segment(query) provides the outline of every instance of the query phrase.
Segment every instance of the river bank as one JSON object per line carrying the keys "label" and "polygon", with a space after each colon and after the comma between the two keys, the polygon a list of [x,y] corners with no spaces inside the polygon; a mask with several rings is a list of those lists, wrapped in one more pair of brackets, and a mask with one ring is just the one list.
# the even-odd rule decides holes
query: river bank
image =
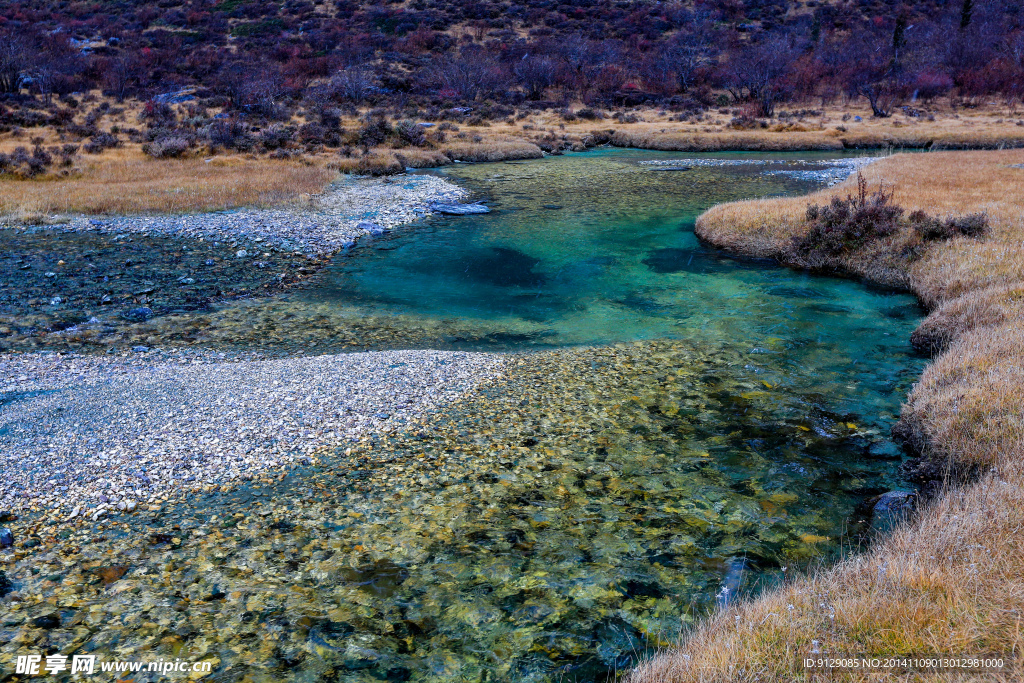
{"label": "river bank", "polygon": [[[898,155],[869,166],[863,172],[872,188],[884,181],[894,190],[893,201],[909,211],[920,209],[939,215],[986,211],[991,227],[984,239],[957,238],[931,246],[919,258],[907,259],[901,249],[906,236],[899,234],[850,253],[840,265],[840,272],[912,290],[931,312],[915,334],[918,347],[937,354],[908,398],[894,432],[918,458],[907,472],[924,482],[946,479],[946,484],[910,523],[863,554],[722,612],[687,635],[680,646],[653,659],[630,674],[633,683],[694,681],[801,680],[809,676],[797,666],[798,653],[1009,654],[1021,652],[1020,605],[1024,603],[1024,556],[1019,533],[1024,514],[1024,421],[1020,411],[1024,390],[1021,374],[1024,312],[1021,307],[1024,222],[1024,153],[1017,151]],[[698,219],[697,232],[711,243],[740,253],[790,260],[792,239],[807,232],[805,206],[856,190],[850,180],[844,185],[803,198],[759,200],[716,206]],[[860,680],[871,675],[848,674],[844,680]]]}
{"label": "river bank", "polygon": [[250,479],[264,470],[309,460],[316,449],[328,444],[351,443],[365,434],[391,430],[458,398],[480,381],[500,371],[504,360],[494,355],[423,351],[403,351],[272,359],[223,358],[226,354],[191,350],[170,350],[96,357],[55,354],[0,355],[0,369],[8,384],[0,389],[2,417],[0,476],[5,483],[0,508],[20,513],[46,513],[54,523],[79,514],[93,516],[124,511],[189,491],[214,488],[237,479]]}
{"label": "river bank", "polygon": [[[0,510],[47,514],[53,523],[74,515],[116,514],[185,491],[217,487],[226,482],[306,458],[317,445],[350,441],[370,431],[386,431],[455,398],[501,367],[498,356],[424,351],[329,355],[314,342],[284,355],[242,350],[228,338],[215,348],[187,346],[179,339],[156,338],[147,329],[163,320],[194,316],[218,302],[279,294],[316,272],[331,254],[352,246],[358,237],[383,234],[431,213],[433,202],[454,202],[466,196],[464,189],[437,176],[409,176],[402,180],[361,178],[343,179],[302,207],[178,215],[90,218],[79,216],[60,226],[7,228],[0,237],[6,245],[0,289],[0,346],[23,352],[0,354],[2,424],[0,473],[5,481]],[[252,319],[239,326],[252,329]]]}

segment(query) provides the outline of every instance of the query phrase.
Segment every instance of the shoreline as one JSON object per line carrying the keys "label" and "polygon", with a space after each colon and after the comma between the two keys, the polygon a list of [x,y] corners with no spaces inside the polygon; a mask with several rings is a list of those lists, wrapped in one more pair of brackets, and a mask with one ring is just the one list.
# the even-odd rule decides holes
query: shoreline
{"label": "shoreline", "polygon": [[[1024,152],[959,152],[974,155],[940,169],[939,161],[892,157],[864,169],[872,188],[883,180],[895,187],[895,203],[911,210],[986,211],[994,224],[990,234],[979,241],[960,238],[933,246],[916,263],[895,256],[905,237],[898,235],[866,245],[825,270],[829,274],[852,277],[913,292],[929,314],[914,333],[914,346],[933,355],[906,402],[892,433],[915,458],[904,471],[923,485],[932,498],[914,517],[868,551],[719,612],[686,636],[681,644],[654,657],[631,672],[630,683],[661,683],[706,680],[741,681],[757,670],[759,680],[797,680],[808,674],[796,667],[796,655],[809,652],[840,653],[960,652],[967,641],[975,652],[1019,652],[1022,640],[1014,618],[1024,575],[1017,532],[1022,518],[1024,443],[1016,393],[1022,384],[1014,368],[1021,362],[1021,294],[1020,187],[1024,180],[1006,172],[1024,160]],[[773,258],[790,267],[808,269],[788,254],[789,241],[806,230],[803,210],[808,203],[854,188],[848,183],[796,199],[739,201],[714,207],[697,219],[696,233],[704,240],[735,253]],[[916,198],[930,176],[937,188]]]}
{"label": "shoreline", "polygon": [[[401,185],[390,178],[340,177],[321,194],[310,198],[305,207],[264,209],[243,207],[221,211],[178,214],[144,214],[106,217],[70,216],[66,223],[57,223],[44,227],[65,232],[97,232],[105,234],[135,234],[215,241],[246,241],[267,248],[298,253],[312,259],[321,259],[353,246],[360,237],[387,232],[431,214],[430,203],[460,201],[470,193],[449,180],[431,175],[405,176]],[[28,226],[11,225],[2,229],[28,229]]]}
{"label": "shoreline", "polygon": [[[50,354],[0,354],[0,371],[16,382],[0,389],[5,427],[0,437],[6,459],[0,468],[5,484],[0,509],[45,514],[55,523],[98,514],[128,512],[167,496],[247,480],[264,471],[297,463],[309,463],[318,449],[353,442],[369,434],[385,434],[463,396],[481,382],[500,373],[507,359],[499,354],[432,351],[368,352],[267,360],[243,354],[228,360],[223,353],[174,350],[113,358]],[[80,458],[85,450],[93,451],[92,458]]]}
{"label": "shoreline", "polygon": [[[216,486],[308,458],[317,445],[348,442],[369,433],[384,433],[464,394],[481,381],[501,371],[503,355],[439,351],[388,351],[322,355],[311,349],[299,357],[275,358],[256,352],[171,346],[153,349],[139,346],[115,355],[21,351],[0,353],[0,367],[6,380],[0,390],[0,405],[7,426],[0,435],[6,457],[0,467],[5,481],[0,510],[41,513],[58,522],[78,517],[129,512],[162,496]],[[258,253],[234,252],[239,242],[277,251],[301,250],[307,266],[353,245],[359,237],[391,231],[432,213],[429,203],[460,201],[470,193],[447,179],[419,174],[394,183],[391,179],[343,178],[307,209],[256,209],[184,215],[115,217],[103,221],[80,216],[58,231],[182,238],[196,241],[223,240],[227,258],[261,258]],[[111,322],[95,319],[51,334],[67,336]],[[334,411],[337,392],[346,394],[345,405]],[[236,396],[236,388],[248,383],[249,389]],[[78,455],[85,450],[94,454],[83,461]]]}

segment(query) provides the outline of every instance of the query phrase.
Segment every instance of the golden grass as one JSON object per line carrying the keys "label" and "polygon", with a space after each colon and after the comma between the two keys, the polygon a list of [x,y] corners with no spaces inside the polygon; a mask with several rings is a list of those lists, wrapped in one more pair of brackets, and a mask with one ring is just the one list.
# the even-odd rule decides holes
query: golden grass
{"label": "golden grass", "polygon": [[[512,120],[460,124],[442,139],[430,128],[426,147],[376,148],[365,154],[338,155],[337,150],[304,151],[295,146],[289,150],[306,164],[219,153],[210,165],[199,159],[149,160],[134,143],[97,155],[81,154],[76,162],[81,172],[63,178],[53,177],[22,181],[0,180],[0,219],[10,222],[43,221],[68,212],[101,213],[181,212],[290,203],[304,194],[318,192],[336,172],[377,175],[399,173],[404,169],[442,166],[455,161],[471,162],[537,158],[546,150],[580,150],[607,142],[620,146],[690,152],[743,150],[756,151],[830,150],[854,147],[998,148],[1024,146],[1024,128],[1016,112],[991,105],[975,110],[951,110],[945,105],[935,105],[932,118],[903,116],[902,111],[887,119],[876,119],[858,105],[820,109],[817,103],[787,104],[789,110],[819,109],[817,116],[788,117],[763,128],[738,130],[729,126],[736,108],[709,109],[699,118],[681,121],[675,112],[649,107],[629,110],[639,121],[627,124],[611,118],[566,121],[562,111],[521,111]],[[0,134],[0,153],[9,153],[17,147],[31,147],[33,139],[42,138],[44,146],[83,142],[49,127]],[[101,130],[137,125],[143,103],[132,100],[117,104],[95,124]],[[362,116],[350,116],[340,122],[350,141],[364,124]],[[91,105],[80,108],[76,118],[82,122]],[[578,102],[569,108],[577,112],[584,107]],[[93,92],[94,102],[103,98],[98,92]],[[185,105],[175,105],[181,115]]]}
{"label": "golden grass", "polygon": [[407,168],[430,168],[448,165],[454,161],[479,162],[540,158],[544,153],[534,144],[520,139],[493,139],[477,142],[459,140],[440,144],[437,149],[406,147],[397,149],[375,148],[368,155],[334,158],[326,162],[328,167],[347,173],[367,175],[384,175],[400,173]]}
{"label": "golden grass", "polygon": [[[912,523],[877,543],[872,550],[714,616],[686,637],[677,649],[661,654],[632,672],[631,683],[702,681],[784,681],[812,679],[798,667],[793,654],[810,652],[814,640],[821,650],[833,653],[981,654],[990,651],[1020,656],[1024,647],[1024,366],[1024,169],[1010,168],[1024,161],[1024,151],[898,155],[869,166],[865,173],[872,185],[884,180],[895,185],[895,200],[907,208],[923,208],[933,214],[988,211],[992,233],[981,241],[959,239],[933,246],[899,276],[933,311],[916,333],[924,345],[944,350],[924,372],[903,409],[900,425],[922,451],[921,472],[940,473],[948,465],[960,471],[982,472],[980,479],[962,488],[949,487],[921,511]],[[714,207],[697,220],[702,237],[727,248],[762,255],[782,255],[790,238],[805,229],[803,215],[809,198],[746,201]],[[900,262],[877,250],[851,258],[845,266],[854,273],[891,279]],[[822,204],[833,194],[854,190],[851,182],[816,194],[809,199]],[[827,680],[896,680],[885,676],[845,674]],[[1021,680],[1020,673],[985,677],[979,680]],[[953,680],[936,674],[926,680]],[[911,675],[898,680],[925,680]]]}
{"label": "golden grass", "polygon": [[917,147],[935,149],[996,149],[1024,146],[1024,127],[1016,124],[1023,118],[1015,112],[990,106],[986,109],[953,111],[944,106],[936,106],[931,120],[924,116],[908,117],[899,112],[888,118],[880,119],[872,117],[870,111],[854,106],[821,108],[814,103],[787,105],[790,110],[815,109],[821,114],[772,124],[768,128],[736,129],[730,127],[733,114],[711,108],[701,120],[677,121],[671,112],[647,108],[634,111],[641,121],[630,124],[611,120],[561,123],[556,113],[532,115],[513,128],[518,133],[524,124],[578,137],[600,130],[613,130],[613,145],[673,151],[758,151],[833,150],[849,148]]}
{"label": "golden grass", "polygon": [[153,160],[134,149],[118,149],[81,160],[80,171],[67,178],[48,178],[25,180],[0,180],[0,215],[10,221],[39,220],[70,213],[104,214],[170,213],[218,210],[244,206],[271,206],[295,202],[303,195],[320,193],[336,176],[336,172],[319,165],[308,165],[285,160],[253,159],[236,156],[219,156],[208,162],[201,158]]}
{"label": "golden grass", "polygon": [[453,160],[475,162],[539,158],[543,156],[541,149],[535,144],[527,141],[508,138],[492,138],[486,141],[476,142],[468,142],[456,141],[444,144],[441,149]]}

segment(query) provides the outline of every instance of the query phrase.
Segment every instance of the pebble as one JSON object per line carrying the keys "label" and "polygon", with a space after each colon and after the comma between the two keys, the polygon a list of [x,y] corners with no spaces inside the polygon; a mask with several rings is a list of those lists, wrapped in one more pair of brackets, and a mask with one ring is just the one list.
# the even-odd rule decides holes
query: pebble
{"label": "pebble", "polygon": [[[117,234],[157,234],[225,241],[247,239],[278,249],[299,252],[307,256],[325,256],[346,248],[352,241],[365,234],[381,234],[432,212],[432,205],[447,206],[456,205],[468,196],[467,190],[444,178],[423,173],[387,178],[344,177],[321,195],[312,199],[310,205],[270,209],[243,209],[200,214],[115,217],[101,222],[81,216],[72,217],[62,228],[68,231],[98,231]],[[250,256],[249,251],[241,249],[234,254],[239,258]],[[56,273],[47,273],[47,277],[55,277]]]}
{"label": "pebble", "polygon": [[323,445],[349,442],[371,432],[399,427],[427,411],[446,405],[501,369],[506,360],[498,354],[433,351],[396,351],[341,354],[266,360],[223,352],[135,347],[132,355],[94,356],[71,354],[0,354],[0,376],[19,379],[5,388],[21,398],[0,405],[0,474],[6,486],[0,497],[4,509],[27,510],[39,507],[56,511],[67,521],[84,514],[94,520],[105,514],[134,510],[139,499],[152,502],[162,496],[251,478],[261,471],[299,461]]}

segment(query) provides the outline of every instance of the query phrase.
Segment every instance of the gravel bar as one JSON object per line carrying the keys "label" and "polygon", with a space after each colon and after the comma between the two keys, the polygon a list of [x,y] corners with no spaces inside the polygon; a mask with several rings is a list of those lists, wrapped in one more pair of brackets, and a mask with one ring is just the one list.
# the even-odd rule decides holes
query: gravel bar
{"label": "gravel bar", "polygon": [[301,252],[308,256],[324,256],[352,246],[357,238],[381,229],[389,230],[432,213],[430,206],[432,202],[449,203],[462,201],[469,194],[465,189],[444,178],[425,174],[396,176],[385,178],[348,177],[338,181],[321,195],[311,198],[308,206],[273,209],[242,209],[211,213],[95,218],[76,216],[63,226],[66,231],[98,231],[114,233],[133,233],[219,240],[243,239],[256,241],[282,250]]}
{"label": "gravel bar", "polygon": [[505,357],[495,354],[431,351],[390,351],[267,360],[195,350],[174,350],[105,357],[55,354],[0,354],[0,428],[0,509],[28,511],[32,508],[95,516],[133,509],[142,502],[247,477],[263,469],[304,461],[320,446],[354,441],[366,433],[390,430],[462,396],[484,378],[500,373]]}

